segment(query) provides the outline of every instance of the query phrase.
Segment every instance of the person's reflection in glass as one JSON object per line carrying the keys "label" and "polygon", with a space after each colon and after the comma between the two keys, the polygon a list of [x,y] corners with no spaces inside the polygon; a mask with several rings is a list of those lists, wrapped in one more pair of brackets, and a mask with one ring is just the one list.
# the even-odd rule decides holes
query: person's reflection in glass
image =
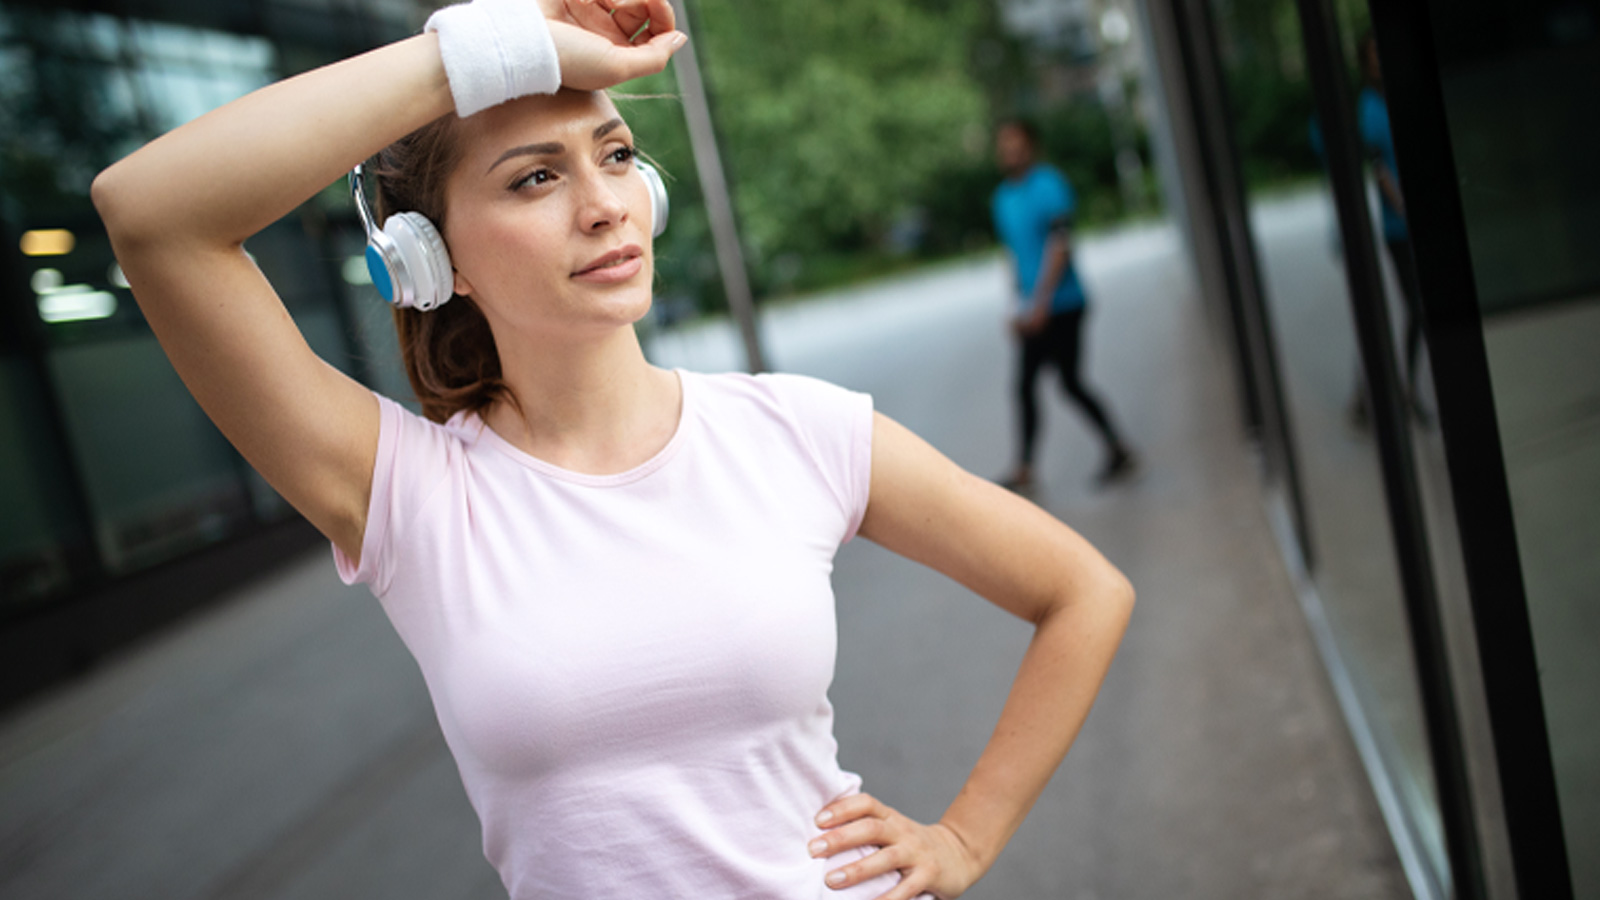
{"label": "person's reflection in glass", "polygon": [[[1412,254],[1404,200],[1401,189],[1375,36],[1369,31],[1362,38],[1359,49],[1363,85],[1357,100],[1358,130],[1378,188],[1383,239],[1395,271],[1405,311],[1404,332],[1404,355],[1407,392],[1413,415],[1424,424],[1431,422],[1431,415],[1422,401],[1418,385],[1418,366],[1422,345],[1420,293]],[[1351,403],[1350,416],[1353,423],[1364,426],[1368,417],[1366,389],[1363,383],[1358,385]]]}

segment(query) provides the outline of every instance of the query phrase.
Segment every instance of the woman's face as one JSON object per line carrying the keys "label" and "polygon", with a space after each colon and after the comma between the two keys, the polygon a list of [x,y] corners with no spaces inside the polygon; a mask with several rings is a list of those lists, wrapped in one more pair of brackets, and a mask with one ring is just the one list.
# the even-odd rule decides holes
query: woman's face
{"label": "woman's face", "polygon": [[563,90],[555,95],[527,97],[487,110],[460,122],[463,157],[446,182],[445,237],[455,269],[455,292],[473,298],[489,320],[504,353],[506,339],[514,334],[557,340],[602,335],[642,318],[650,305],[653,266],[650,199],[645,181],[634,165],[632,135],[605,94]]}

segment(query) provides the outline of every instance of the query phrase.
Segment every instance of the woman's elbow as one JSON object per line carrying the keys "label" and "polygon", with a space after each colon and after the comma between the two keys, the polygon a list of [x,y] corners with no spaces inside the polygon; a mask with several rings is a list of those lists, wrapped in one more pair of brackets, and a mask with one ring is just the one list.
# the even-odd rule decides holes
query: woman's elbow
{"label": "woman's elbow", "polygon": [[1132,583],[1120,570],[1108,561],[1101,557],[1072,575],[1064,577],[1059,591],[1052,602],[1045,604],[1039,611],[1033,623],[1037,626],[1060,615],[1068,618],[1077,619],[1087,615],[1098,621],[1119,623],[1124,626],[1131,614],[1136,598]]}
{"label": "woman's elbow", "polygon": [[1091,592],[1093,604],[1107,616],[1125,622],[1129,618],[1136,600],[1136,592],[1131,582],[1122,571],[1108,561],[1101,560],[1093,579]]}
{"label": "woman's elbow", "polygon": [[1125,618],[1130,615],[1136,601],[1136,592],[1132,583],[1121,570],[1108,563],[1109,572],[1108,579],[1109,583],[1107,589],[1110,596],[1109,601],[1119,610]]}
{"label": "woman's elbow", "polygon": [[124,240],[137,231],[137,223],[131,219],[138,205],[129,195],[128,179],[120,162],[100,172],[93,180],[90,187],[91,201],[114,242]]}

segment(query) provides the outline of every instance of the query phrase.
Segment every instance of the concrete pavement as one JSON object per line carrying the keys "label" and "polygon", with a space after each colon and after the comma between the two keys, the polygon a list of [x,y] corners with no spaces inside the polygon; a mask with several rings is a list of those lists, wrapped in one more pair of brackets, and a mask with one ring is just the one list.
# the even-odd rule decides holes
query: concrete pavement
{"label": "concrete pavement", "polygon": [[[990,877],[966,896],[980,900],[1152,898],[1401,898],[1404,881],[1309,640],[1266,522],[1253,464],[1240,439],[1227,377],[1168,231],[1154,228],[1084,242],[1080,255],[1096,309],[1090,321],[1090,372],[1145,458],[1142,478],[1110,492],[1089,489],[1097,452],[1087,432],[1052,390],[1042,454],[1043,505],[1098,544],[1141,592],[1130,633],[1078,745]],[[488,898],[504,895],[478,849],[478,833],[412,663],[368,594],[339,585],[326,554],[316,553],[75,684],[63,688],[0,721],[0,895],[9,898]],[[1026,628],[944,579],[859,540],[841,551],[835,580],[840,610],[840,663],[834,690],[842,763],[864,775],[867,788],[915,817],[936,818],[983,745],[1027,639]],[[776,365],[873,392],[879,408],[909,425],[966,467],[991,476],[1005,468],[1010,438],[1003,272],[996,260],[940,268],[768,313],[764,321]],[[651,348],[660,361],[711,370],[738,366],[730,335],[713,328],[667,336]]]}

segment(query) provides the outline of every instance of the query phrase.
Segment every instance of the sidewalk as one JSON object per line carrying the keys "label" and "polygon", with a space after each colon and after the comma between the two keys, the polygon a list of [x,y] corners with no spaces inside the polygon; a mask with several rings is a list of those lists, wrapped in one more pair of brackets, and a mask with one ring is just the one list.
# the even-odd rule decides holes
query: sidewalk
{"label": "sidewalk", "polygon": [[[1094,542],[1130,576],[1140,595],[1131,630],[1078,746],[973,900],[1163,898],[1405,898],[1405,884],[1274,548],[1223,370],[1166,230],[1148,229],[1085,242],[1080,254],[1096,311],[1090,319],[1090,373],[1144,457],[1139,481],[1104,494],[1090,490],[1096,447],[1052,387],[1041,456],[1045,506]],[[0,897],[31,898],[490,898],[504,895],[478,849],[478,833],[413,664],[366,592],[340,586],[327,553],[315,553],[122,659],[0,721]],[[835,699],[842,763],[865,776],[867,788],[914,817],[936,818],[983,746],[1028,637],[1025,627],[945,580],[858,540],[841,551],[836,574],[841,636]],[[774,364],[872,392],[877,404],[975,472],[995,476],[1006,466],[1011,426],[1002,267],[994,260],[928,271],[771,313],[764,320]],[[738,365],[730,334],[713,328],[671,336],[652,347],[660,362],[714,370]]]}

